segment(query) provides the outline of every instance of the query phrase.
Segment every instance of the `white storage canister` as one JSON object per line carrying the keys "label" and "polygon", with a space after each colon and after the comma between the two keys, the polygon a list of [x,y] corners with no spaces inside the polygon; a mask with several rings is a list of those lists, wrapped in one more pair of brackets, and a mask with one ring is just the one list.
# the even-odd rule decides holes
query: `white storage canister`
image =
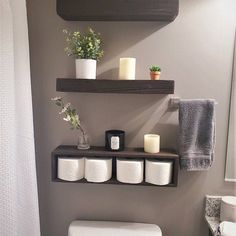
{"label": "white storage canister", "polygon": [[146,159],[146,165],[145,176],[146,176],[145,180],[148,184],[149,183],[156,185],[167,185],[171,183],[172,179],[173,166],[173,162],[171,161],[163,161],[152,159]]}
{"label": "white storage canister", "polygon": [[112,158],[86,158],[85,161],[85,179],[89,182],[99,183],[100,182],[105,182],[112,178]]}
{"label": "white storage canister", "polygon": [[121,158],[117,158],[117,179],[119,182],[133,184],[138,184],[142,182],[143,181],[144,169],[144,161],[141,159],[135,159]]}
{"label": "white storage canister", "polygon": [[60,157],[58,159],[58,170],[57,177],[60,179],[67,181],[77,181],[83,178],[84,176],[84,158],[79,158],[81,157],[76,158]]}

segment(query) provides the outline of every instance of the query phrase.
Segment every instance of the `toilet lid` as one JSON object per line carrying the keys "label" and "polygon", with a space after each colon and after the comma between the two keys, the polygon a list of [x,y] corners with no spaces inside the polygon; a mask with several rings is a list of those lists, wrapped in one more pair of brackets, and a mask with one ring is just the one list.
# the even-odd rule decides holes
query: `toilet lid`
{"label": "toilet lid", "polygon": [[68,236],[101,236],[99,235],[106,236],[158,236],[162,236],[161,230],[157,225],[151,224],[135,223],[121,222],[99,221],[73,221],[70,226]]}

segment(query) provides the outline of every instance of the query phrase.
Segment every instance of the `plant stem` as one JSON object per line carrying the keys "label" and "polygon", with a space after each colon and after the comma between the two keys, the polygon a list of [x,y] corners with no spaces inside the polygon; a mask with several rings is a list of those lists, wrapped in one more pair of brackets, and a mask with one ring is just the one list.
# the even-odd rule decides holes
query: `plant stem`
{"label": "plant stem", "polygon": [[84,130],[81,126],[80,124],[78,127],[80,131],[81,131],[83,136],[83,141],[85,145],[86,142],[85,135],[85,131]]}
{"label": "plant stem", "polygon": [[80,124],[78,127],[78,129],[82,132],[83,136],[85,135],[85,131],[84,130],[81,126]]}

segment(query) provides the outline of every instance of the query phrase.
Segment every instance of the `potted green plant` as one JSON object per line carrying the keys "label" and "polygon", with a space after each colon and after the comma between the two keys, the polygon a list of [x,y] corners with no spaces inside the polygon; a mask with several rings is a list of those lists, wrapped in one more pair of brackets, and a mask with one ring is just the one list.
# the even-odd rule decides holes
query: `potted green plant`
{"label": "potted green plant", "polygon": [[71,130],[77,130],[79,131],[77,147],[79,149],[89,149],[90,147],[89,140],[88,136],[85,131],[81,124],[78,113],[77,113],[76,109],[72,108],[71,103],[67,103],[65,104],[62,97],[56,97],[51,99],[51,100],[56,103],[54,104],[61,108],[61,111],[58,113],[65,116],[64,117],[63,120],[69,123]]}
{"label": "potted green plant", "polygon": [[159,66],[153,65],[150,69],[150,74],[151,80],[159,80],[160,79],[161,69]]}
{"label": "potted green plant", "polygon": [[69,56],[74,56],[76,60],[75,62],[76,66],[76,78],[87,79],[96,79],[96,73],[97,61],[99,61],[102,57],[104,53],[104,52],[101,47],[102,47],[102,41],[100,35],[100,33],[96,33],[93,29],[89,28],[87,32],[85,34],[81,34],[80,31],[70,32],[66,30],[62,30],[66,35],[66,40],[67,46],[65,49],[66,54]]}

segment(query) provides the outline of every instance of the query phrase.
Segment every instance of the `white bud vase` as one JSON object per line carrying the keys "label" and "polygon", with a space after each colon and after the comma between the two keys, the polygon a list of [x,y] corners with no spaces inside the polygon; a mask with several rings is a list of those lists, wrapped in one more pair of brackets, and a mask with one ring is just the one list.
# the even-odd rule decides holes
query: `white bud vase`
{"label": "white bud vase", "polygon": [[92,59],[76,59],[75,63],[76,65],[76,78],[81,79],[96,79],[96,71],[97,61]]}

